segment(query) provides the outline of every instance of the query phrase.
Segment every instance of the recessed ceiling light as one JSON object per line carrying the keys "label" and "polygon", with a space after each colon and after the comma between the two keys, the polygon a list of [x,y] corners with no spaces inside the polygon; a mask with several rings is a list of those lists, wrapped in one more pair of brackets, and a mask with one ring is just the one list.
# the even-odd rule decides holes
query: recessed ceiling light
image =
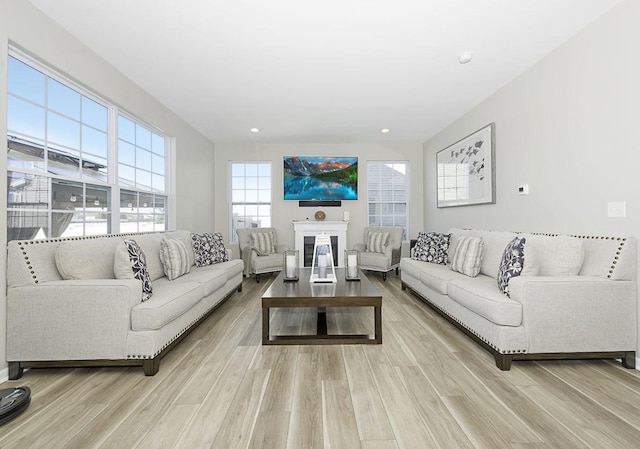
{"label": "recessed ceiling light", "polygon": [[379,131],[382,133],[389,133],[390,131],[390,129],[386,128],[384,128]]}
{"label": "recessed ceiling light", "polygon": [[258,133],[260,130],[257,128],[252,128],[251,127],[250,132],[254,133]]}
{"label": "recessed ceiling light", "polygon": [[473,57],[473,53],[469,51],[465,51],[461,53],[460,52],[458,59],[459,63],[461,64],[465,64],[471,61]]}

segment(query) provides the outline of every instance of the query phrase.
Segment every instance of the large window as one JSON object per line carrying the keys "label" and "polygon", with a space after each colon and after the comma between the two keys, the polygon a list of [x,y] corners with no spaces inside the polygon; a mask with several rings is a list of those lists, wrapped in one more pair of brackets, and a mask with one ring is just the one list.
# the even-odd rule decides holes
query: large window
{"label": "large window", "polygon": [[408,232],[409,190],[408,165],[407,161],[368,161],[367,168],[368,224],[380,226],[399,226],[404,228],[403,240],[407,240]]}
{"label": "large window", "polygon": [[236,229],[250,227],[271,227],[271,162],[245,161],[244,162],[230,162],[231,184],[230,188],[231,196],[231,242],[237,242]]}
{"label": "large window", "polygon": [[[119,113],[116,107],[19,52],[11,49],[8,62],[7,159],[8,207],[8,239],[48,238],[121,232],[165,229],[168,190],[166,184],[167,139],[133,118]],[[117,202],[131,206],[123,213]]]}

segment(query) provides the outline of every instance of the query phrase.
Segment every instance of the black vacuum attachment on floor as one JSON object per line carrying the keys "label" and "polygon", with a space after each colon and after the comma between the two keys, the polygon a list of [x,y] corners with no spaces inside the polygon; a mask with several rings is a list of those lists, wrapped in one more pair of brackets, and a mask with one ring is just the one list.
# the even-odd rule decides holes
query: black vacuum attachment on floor
{"label": "black vacuum attachment on floor", "polygon": [[17,388],[0,389],[0,425],[2,425],[18,416],[20,414],[27,408],[30,402],[31,390],[27,387],[15,387]]}

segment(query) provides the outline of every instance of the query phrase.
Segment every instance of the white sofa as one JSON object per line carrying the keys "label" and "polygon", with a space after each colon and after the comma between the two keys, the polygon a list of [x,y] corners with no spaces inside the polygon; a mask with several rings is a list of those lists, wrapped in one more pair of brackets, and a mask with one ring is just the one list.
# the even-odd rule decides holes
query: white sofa
{"label": "white sofa", "polygon": [[[451,270],[451,264],[443,265],[405,258],[400,262],[402,289],[408,288],[491,352],[500,370],[509,370],[512,360],[583,358],[620,358],[625,367],[634,369],[637,340],[636,241],[629,237],[603,237],[538,235],[476,230],[451,229],[447,260],[452,261],[455,244],[460,237],[471,236],[482,238],[483,246],[480,274],[474,278]],[[526,238],[539,274],[511,278],[509,282],[510,298],[499,290],[496,278],[505,246],[517,235]],[[574,260],[576,274],[563,274],[557,270],[564,261],[563,245],[570,243],[574,249],[581,248],[581,260]]]}
{"label": "white sofa", "polygon": [[[24,368],[52,366],[118,366],[143,365],[145,375],[154,375],[158,370],[161,357],[235,290],[241,291],[243,264],[241,260],[232,260],[203,267],[196,267],[190,231],[168,231],[157,233],[121,234],[45,240],[10,241],[8,245],[7,294],[7,357],[10,379],[21,378]],[[151,298],[142,303],[142,283],[136,279],[115,279],[114,268],[116,247],[127,238],[135,240],[145,254],[153,290]],[[191,267],[190,272],[171,281],[165,277],[160,255],[162,238],[179,238],[185,245]],[[62,264],[66,280],[58,271]]]}

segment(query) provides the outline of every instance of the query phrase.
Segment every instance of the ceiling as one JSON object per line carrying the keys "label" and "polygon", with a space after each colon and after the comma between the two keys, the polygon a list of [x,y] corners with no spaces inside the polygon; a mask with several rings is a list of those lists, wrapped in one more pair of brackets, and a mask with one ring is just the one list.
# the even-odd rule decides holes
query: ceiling
{"label": "ceiling", "polygon": [[[423,142],[502,87],[621,0],[328,0],[29,0],[103,58],[213,141],[244,141],[290,143]],[[473,53],[473,61],[461,66],[457,56],[465,50]],[[253,126],[260,129],[259,133],[248,132]],[[386,134],[379,133],[383,127],[391,130]]]}

